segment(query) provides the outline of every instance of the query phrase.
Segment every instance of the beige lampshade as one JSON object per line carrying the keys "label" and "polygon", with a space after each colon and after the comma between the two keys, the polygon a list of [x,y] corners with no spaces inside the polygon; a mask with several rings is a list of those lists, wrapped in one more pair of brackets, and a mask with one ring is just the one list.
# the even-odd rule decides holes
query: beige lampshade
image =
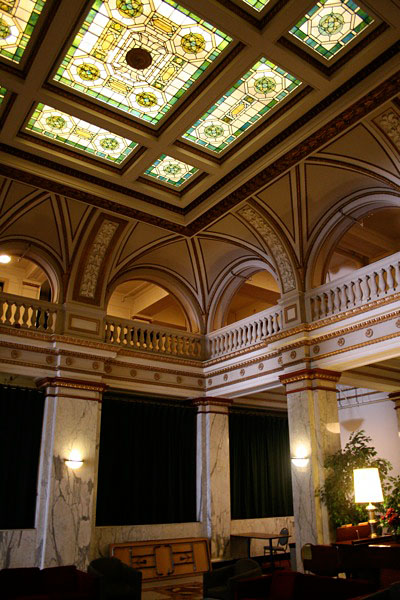
{"label": "beige lampshade", "polygon": [[355,501],[357,503],[364,503],[381,502],[383,501],[383,497],[378,468],[363,468],[361,469],[354,469],[354,479]]}

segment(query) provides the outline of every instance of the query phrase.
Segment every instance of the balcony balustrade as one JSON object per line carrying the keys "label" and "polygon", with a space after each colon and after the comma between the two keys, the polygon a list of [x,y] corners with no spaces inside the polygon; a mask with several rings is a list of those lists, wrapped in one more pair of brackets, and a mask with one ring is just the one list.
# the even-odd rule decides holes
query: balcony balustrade
{"label": "balcony balustrade", "polygon": [[400,252],[399,252],[333,281],[313,289],[306,293],[307,321],[312,322],[353,309],[400,292]]}
{"label": "balcony balustrade", "polygon": [[59,309],[58,305],[50,302],[36,300],[5,293],[0,293],[0,324],[11,326],[15,328],[40,331],[53,334],[56,330],[57,320],[59,313]]}

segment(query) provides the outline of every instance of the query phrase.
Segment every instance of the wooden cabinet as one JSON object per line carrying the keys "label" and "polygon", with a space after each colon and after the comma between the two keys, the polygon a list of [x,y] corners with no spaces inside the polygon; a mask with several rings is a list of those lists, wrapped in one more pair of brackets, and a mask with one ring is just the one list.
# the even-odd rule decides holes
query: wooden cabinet
{"label": "wooden cabinet", "polygon": [[198,574],[208,571],[210,567],[210,556],[208,538],[180,538],[174,539],[133,542],[129,542],[110,545],[110,555],[119,559],[124,563],[142,572],[143,580],[147,580]]}

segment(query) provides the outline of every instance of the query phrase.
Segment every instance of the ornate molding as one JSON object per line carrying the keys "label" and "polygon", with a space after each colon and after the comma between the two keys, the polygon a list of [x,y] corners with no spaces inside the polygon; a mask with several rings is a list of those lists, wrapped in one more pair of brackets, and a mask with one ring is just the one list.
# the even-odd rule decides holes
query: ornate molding
{"label": "ornate molding", "polygon": [[102,383],[92,383],[87,381],[81,380],[64,378],[60,377],[48,377],[37,381],[37,387],[40,388],[57,387],[79,389],[87,390],[95,392],[104,393],[104,392],[108,386]]}
{"label": "ornate molding", "polygon": [[398,113],[391,108],[382,113],[377,117],[373,121],[376,125],[384,134],[396,149],[400,152],[400,117]]}
{"label": "ornate molding", "polygon": [[296,280],[293,269],[285,249],[283,245],[276,234],[264,218],[251,207],[248,205],[243,206],[237,213],[250,224],[262,237],[270,250],[271,255],[276,261],[284,293],[288,292],[296,288]]}
{"label": "ornate molding", "polygon": [[317,369],[304,369],[279,376],[280,382],[284,385],[295,382],[307,380],[308,381],[316,380],[331,381],[336,383],[340,379],[341,373],[339,372],[316,368]]}
{"label": "ornate molding", "polygon": [[85,264],[79,290],[79,295],[88,298],[94,299],[100,270],[106,254],[106,252],[119,225],[116,222],[108,220],[104,220],[99,229],[96,235]]}

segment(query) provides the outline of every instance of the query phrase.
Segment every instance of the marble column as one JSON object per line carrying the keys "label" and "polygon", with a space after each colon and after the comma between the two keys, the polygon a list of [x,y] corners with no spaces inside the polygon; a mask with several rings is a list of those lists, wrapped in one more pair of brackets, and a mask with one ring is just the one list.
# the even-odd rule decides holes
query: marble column
{"label": "marble column", "polygon": [[400,436],[400,391],[396,392],[394,392],[389,394],[389,398],[394,402],[394,407],[396,412],[397,418],[398,428],[399,438]]}
{"label": "marble column", "polygon": [[291,457],[309,457],[308,463],[304,466],[297,466],[292,462],[292,477],[294,514],[296,533],[296,551],[298,569],[302,565],[300,554],[302,546],[306,543],[321,544],[328,544],[331,540],[330,524],[326,507],[314,493],[325,482],[324,460],[329,455],[340,449],[340,431],[336,392],[336,384],[340,377],[340,373],[319,369],[305,369],[288,373],[279,378],[286,387]]}
{"label": "marble column", "polygon": [[[55,377],[40,381],[38,385],[45,388],[46,399],[40,463],[37,518],[37,534],[36,564],[41,567],[57,566],[69,564],[73,564],[86,571],[94,525],[95,506],[94,502],[97,472],[98,449],[101,409],[101,399],[105,386],[98,383]],[[71,469],[65,462],[72,454],[82,457],[83,465],[78,469]]]}
{"label": "marble column", "polygon": [[198,519],[204,524],[204,535],[211,540],[211,555],[213,559],[221,559],[226,557],[229,551],[231,518],[230,501],[229,435],[229,425],[228,412],[232,401],[219,398],[200,398],[192,401],[198,408],[197,434],[198,438],[197,467],[197,481]]}

